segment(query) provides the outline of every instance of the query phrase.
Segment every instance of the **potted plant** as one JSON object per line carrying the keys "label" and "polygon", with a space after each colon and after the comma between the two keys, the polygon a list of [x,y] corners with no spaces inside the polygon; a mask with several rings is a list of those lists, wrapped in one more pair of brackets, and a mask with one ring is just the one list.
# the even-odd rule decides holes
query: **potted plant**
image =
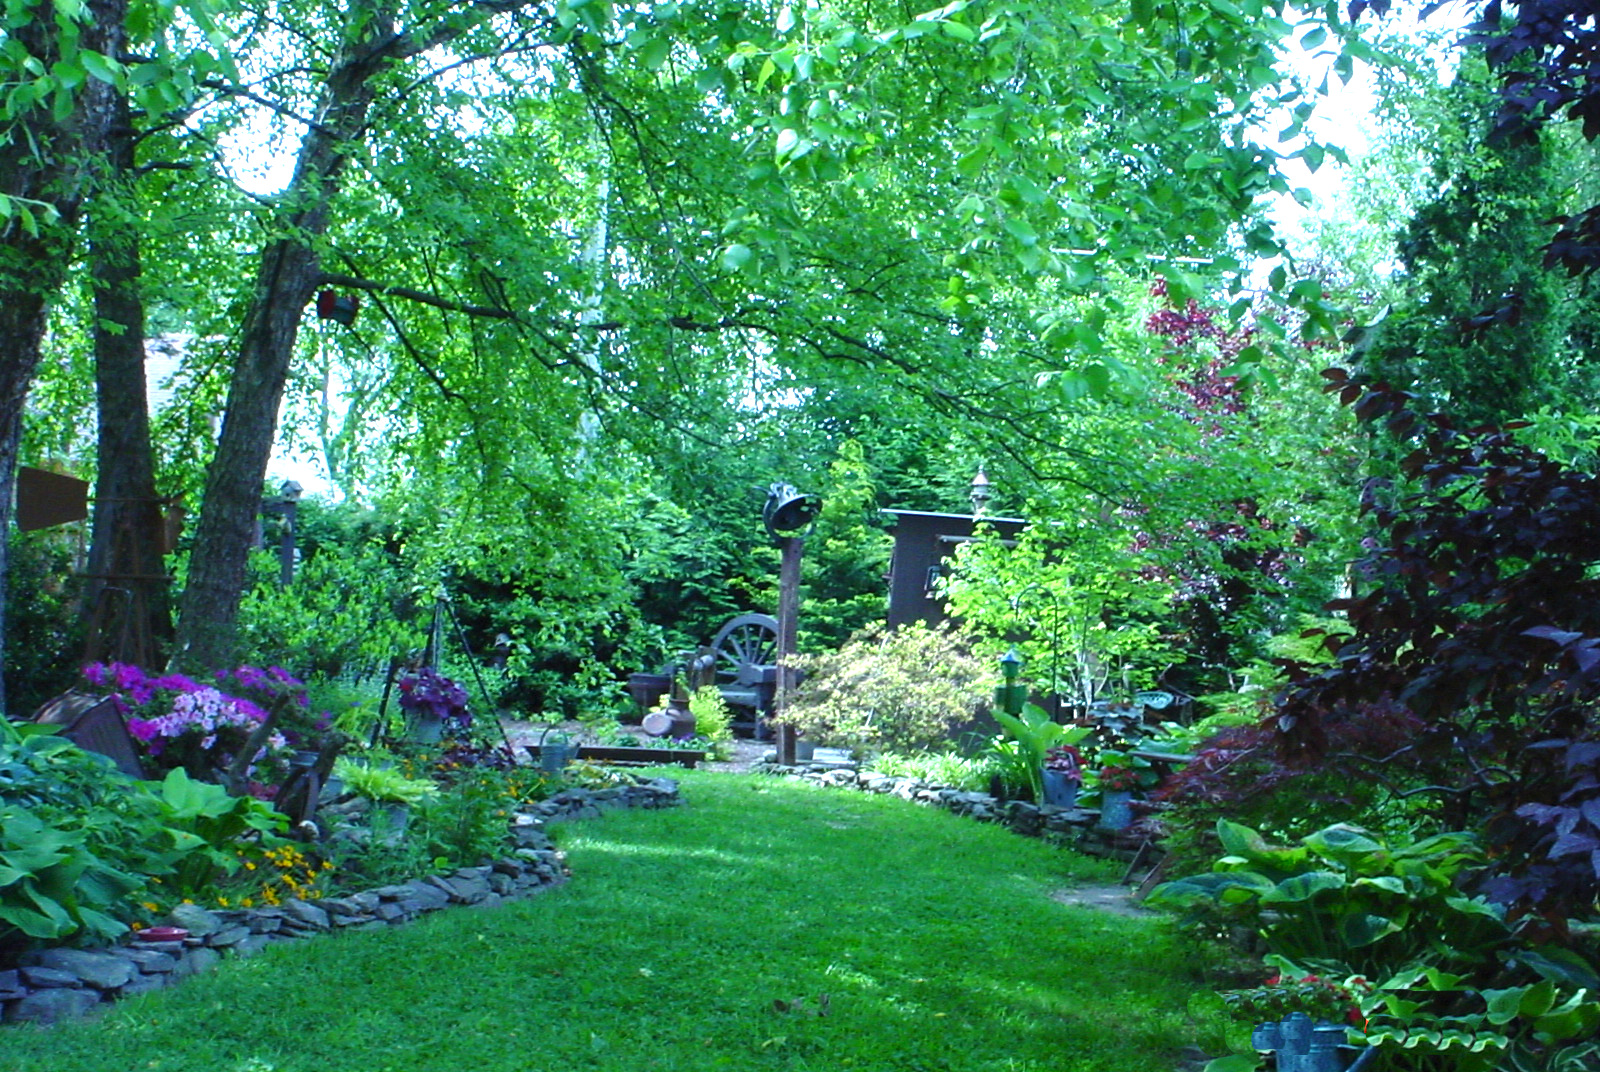
{"label": "potted plant", "polygon": [[1137,771],[1130,767],[1112,764],[1100,767],[1097,779],[1101,798],[1101,812],[1098,825],[1106,829],[1121,830],[1132,824],[1131,802],[1133,793],[1139,783]]}
{"label": "potted plant", "polygon": [[407,716],[409,736],[422,743],[436,743],[448,732],[455,734],[464,733],[471,723],[467,694],[464,688],[430,667],[424,667],[400,680],[400,706]]}
{"label": "potted plant", "polygon": [[1089,735],[1089,727],[1064,725],[1054,722],[1046,711],[1037,704],[1024,704],[1020,717],[1011,715],[1000,709],[991,713],[1008,736],[1015,740],[1026,761],[1029,780],[1035,801],[1045,801],[1043,778],[1047,756],[1051,749],[1062,746],[1072,746]]}
{"label": "potted plant", "polygon": [[410,806],[438,792],[438,785],[430,779],[408,777],[393,767],[371,765],[351,758],[340,758],[334,765],[333,774],[343,782],[347,790],[369,801],[386,815],[390,829],[397,834],[405,829]]}
{"label": "potted plant", "polygon": [[1082,761],[1078,751],[1073,745],[1058,745],[1047,749],[1042,775],[1043,802],[1059,807],[1068,808],[1075,806],[1079,788],[1082,781]]}

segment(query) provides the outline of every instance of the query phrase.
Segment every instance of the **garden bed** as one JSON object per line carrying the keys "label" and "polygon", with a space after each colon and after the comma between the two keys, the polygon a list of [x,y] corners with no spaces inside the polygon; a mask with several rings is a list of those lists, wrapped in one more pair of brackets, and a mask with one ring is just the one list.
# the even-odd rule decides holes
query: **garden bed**
{"label": "garden bed", "polygon": [[[589,761],[629,766],[650,766],[675,765],[693,769],[706,758],[707,754],[704,750],[640,746],[579,745],[575,758]],[[528,745],[524,748],[537,764],[542,762],[543,748],[538,745]]]}

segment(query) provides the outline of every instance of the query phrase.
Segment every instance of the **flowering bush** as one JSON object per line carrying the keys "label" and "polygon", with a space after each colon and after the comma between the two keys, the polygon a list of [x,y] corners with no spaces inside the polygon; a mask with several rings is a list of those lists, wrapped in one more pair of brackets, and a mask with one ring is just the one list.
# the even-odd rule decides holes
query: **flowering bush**
{"label": "flowering bush", "polygon": [[470,727],[472,719],[468,707],[468,694],[464,688],[431,668],[425,667],[400,680],[400,707],[412,716],[420,719],[442,721],[446,733],[463,733]]}
{"label": "flowering bush", "polygon": [[[137,666],[119,663],[86,666],[84,674],[89,683],[108,689],[132,736],[140,744],[149,768],[157,775],[179,768],[200,779],[229,768],[254,734],[269,720],[268,707],[287,698],[306,704],[302,684],[277,667],[262,670],[251,666],[217,673],[218,682],[266,693],[268,706],[179,674],[150,675]],[[275,728],[257,747],[244,771],[262,796],[270,796],[270,785],[281,775],[292,746],[289,736]]]}

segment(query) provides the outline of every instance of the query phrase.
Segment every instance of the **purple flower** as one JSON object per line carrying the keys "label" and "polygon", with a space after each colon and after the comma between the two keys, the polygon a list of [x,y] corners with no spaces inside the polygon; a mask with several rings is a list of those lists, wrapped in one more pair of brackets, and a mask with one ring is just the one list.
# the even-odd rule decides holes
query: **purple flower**
{"label": "purple flower", "polygon": [[283,684],[295,687],[299,687],[305,684],[282,668],[274,665],[267,669],[267,673],[274,679]]}
{"label": "purple flower", "polygon": [[187,694],[196,692],[204,687],[186,675],[173,673],[154,678],[150,683],[156,690],[167,690]]}
{"label": "purple flower", "polygon": [[235,711],[239,714],[259,724],[267,720],[267,712],[258,705],[246,699],[234,699],[233,704]]}
{"label": "purple flower", "polygon": [[147,744],[153,741],[158,735],[159,726],[154,721],[139,719],[128,719],[127,726],[129,731],[136,739]]}
{"label": "purple flower", "polygon": [[103,663],[93,663],[84,667],[83,674],[86,680],[97,686],[104,686],[108,683],[109,675],[107,666]]}
{"label": "purple flower", "polygon": [[136,666],[119,662],[110,665],[116,688],[127,691],[139,686],[148,687],[148,679],[142,670]]}
{"label": "purple flower", "polygon": [[239,685],[247,688],[270,689],[272,685],[272,681],[265,672],[255,666],[241,666],[234,671],[232,675]]}

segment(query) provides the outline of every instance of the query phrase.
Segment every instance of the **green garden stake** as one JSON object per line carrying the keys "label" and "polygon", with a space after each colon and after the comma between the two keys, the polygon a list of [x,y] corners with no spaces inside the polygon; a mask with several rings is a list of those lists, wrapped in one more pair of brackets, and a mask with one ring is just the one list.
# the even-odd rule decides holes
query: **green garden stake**
{"label": "green garden stake", "polygon": [[1004,679],[1004,683],[996,688],[995,695],[996,707],[1015,717],[1020,717],[1027,695],[1027,687],[1017,682],[1023,662],[1013,647],[999,661]]}

